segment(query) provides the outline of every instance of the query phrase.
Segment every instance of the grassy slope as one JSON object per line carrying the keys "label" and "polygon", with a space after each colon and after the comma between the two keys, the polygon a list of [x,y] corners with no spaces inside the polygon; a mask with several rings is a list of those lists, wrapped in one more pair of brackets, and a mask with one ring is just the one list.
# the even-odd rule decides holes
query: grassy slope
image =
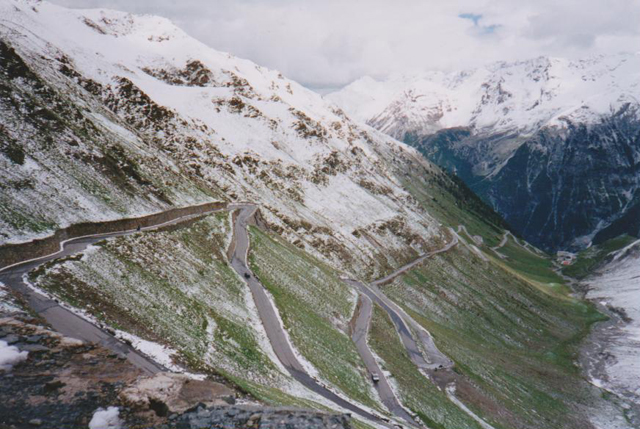
{"label": "grassy slope", "polygon": [[599,245],[593,246],[580,252],[577,256],[577,260],[572,265],[564,267],[562,271],[565,275],[579,279],[585,278],[599,265],[603,262],[610,253],[622,248],[636,240],[637,238],[625,234],[607,241]]}
{"label": "grassy slope", "polygon": [[[568,297],[565,290],[554,288],[540,289],[536,282],[551,275],[542,268],[536,273],[534,266],[544,266],[545,262],[537,260],[536,265],[524,265],[525,271],[515,272],[514,268],[505,269],[503,262],[484,262],[461,245],[449,252],[430,259],[385,288],[385,292],[400,304],[431,332],[441,350],[455,361],[457,370],[479,387],[481,395],[492,399],[493,405],[482,400],[475,403],[472,396],[463,399],[470,408],[496,425],[506,427],[552,427],[575,428],[584,427],[584,415],[576,412],[576,406],[586,406],[598,398],[583,379],[574,363],[577,343],[587,334],[590,324],[602,318],[592,307]],[[532,272],[533,281],[527,277]]]}
{"label": "grassy slope", "polygon": [[[496,427],[584,427],[585,413],[577,413],[576,409],[600,399],[597,392],[583,380],[574,363],[578,344],[587,333],[591,324],[603,317],[590,306],[569,298],[569,289],[560,277],[552,271],[553,265],[548,258],[535,256],[510,240],[501,252],[509,257],[503,260],[487,249],[500,242],[507,225],[461,184],[436,170],[428,170],[415,162],[395,163],[396,172],[403,184],[420,204],[445,226],[456,227],[461,224],[466,226],[471,235],[482,235],[489,262],[485,262],[461,245],[449,253],[430,259],[385,288],[385,292],[408,311],[433,334],[439,347],[456,361],[456,370],[463,374],[467,387],[459,389],[465,383],[458,383],[458,398]],[[398,378],[400,389],[405,392],[416,388],[411,382]]]}
{"label": "grassy slope", "polygon": [[[486,244],[494,247],[500,242],[504,229],[508,229],[508,225],[457,178],[453,178],[439,170],[430,171],[414,164],[401,170],[398,174],[402,184],[428,213],[445,225],[455,229],[460,225],[465,225],[470,234],[482,236]],[[412,174],[405,174],[404,171],[410,171]]]}
{"label": "grassy slope", "polygon": [[360,359],[354,344],[345,332],[355,304],[353,295],[346,284],[337,278],[335,271],[297,248],[274,236],[268,235],[256,228],[251,227],[250,267],[272,295],[285,325],[295,346],[303,355],[319,372],[322,377],[352,398],[368,406],[380,409],[380,405],[374,399],[365,368]]}
{"label": "grassy slope", "polygon": [[167,344],[179,351],[190,364],[206,371],[205,364],[250,389],[253,384],[272,383],[282,376],[260,347],[256,339],[257,333],[249,322],[246,308],[244,284],[227,264],[224,252],[230,227],[227,214],[222,213],[193,222],[188,226],[118,238],[104,243],[81,258],[72,258],[63,264],[36,271],[32,276],[39,286],[51,291],[76,307],[85,308],[93,315],[113,326],[121,328],[145,338]]}
{"label": "grassy slope", "polygon": [[403,404],[417,414],[422,421],[430,428],[434,429],[449,428],[475,428],[479,427],[476,423],[457,407],[431,382],[426,379],[410,359],[396,332],[394,327],[386,312],[376,305],[374,311],[369,336],[369,343],[374,352],[384,361],[383,369],[392,373],[399,390],[399,395]]}
{"label": "grassy slope", "polygon": [[[31,280],[78,308],[82,308],[110,325],[172,347],[193,367],[206,372],[211,370],[222,375],[252,395],[270,404],[322,409],[328,408],[312,401],[288,393],[281,385],[293,383],[281,373],[263,352],[257,340],[258,333],[253,329],[247,315],[245,299],[246,287],[228,265],[224,253],[230,228],[228,214],[220,213],[179,227],[173,227],[157,232],[146,232],[104,242],[83,256],[70,257],[62,264],[48,265],[31,274]],[[349,299],[338,293],[335,299],[327,308],[337,307],[346,314],[351,310]],[[328,343],[336,348],[335,354],[340,355],[345,335],[335,332]],[[334,276],[329,277],[327,267],[318,265],[311,269],[321,270],[317,281],[339,282]],[[366,428],[366,424],[354,420],[355,427]],[[327,327],[319,327],[318,335],[325,335]],[[324,359],[330,363],[333,356]]]}
{"label": "grassy slope", "polygon": [[507,266],[520,273],[528,280],[536,282],[545,285],[553,284],[560,285],[564,283],[563,279],[553,271],[554,266],[550,258],[538,256],[527,250],[518,244],[509,236],[506,244],[498,250],[501,254],[507,256],[507,259],[501,261]]}

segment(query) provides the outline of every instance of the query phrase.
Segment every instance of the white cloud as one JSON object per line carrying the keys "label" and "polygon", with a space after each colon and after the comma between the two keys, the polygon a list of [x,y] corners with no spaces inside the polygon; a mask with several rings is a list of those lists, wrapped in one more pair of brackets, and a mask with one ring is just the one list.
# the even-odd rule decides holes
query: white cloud
{"label": "white cloud", "polygon": [[322,0],[184,0],[177,2],[170,0],[52,0],[56,3],[73,7],[104,7],[140,13],[152,13],[168,17],[192,35],[216,49],[226,51],[281,71],[289,77],[313,88],[339,87],[363,75],[382,77],[390,73],[430,69],[448,70],[474,66],[492,61],[522,59],[543,55],[580,57],[603,52],[640,50],[640,2],[636,0],[522,0],[517,2],[504,0]]}

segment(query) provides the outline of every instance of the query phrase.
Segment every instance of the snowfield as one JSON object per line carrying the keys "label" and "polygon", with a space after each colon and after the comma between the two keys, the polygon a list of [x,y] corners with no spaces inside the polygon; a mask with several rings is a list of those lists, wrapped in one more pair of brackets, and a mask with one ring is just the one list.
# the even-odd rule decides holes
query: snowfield
{"label": "snowfield", "polygon": [[600,328],[597,324],[592,336],[597,338],[598,343],[602,343],[602,354],[589,357],[587,369],[593,383],[615,393],[637,405],[640,411],[640,239],[616,253],[612,261],[584,281],[590,288],[586,297],[613,312],[621,320],[616,324],[605,324]]}

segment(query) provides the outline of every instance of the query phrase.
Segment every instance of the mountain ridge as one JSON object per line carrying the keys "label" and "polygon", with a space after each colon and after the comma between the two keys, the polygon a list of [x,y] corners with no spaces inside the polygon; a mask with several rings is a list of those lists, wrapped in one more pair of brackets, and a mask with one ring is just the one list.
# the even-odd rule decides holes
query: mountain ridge
{"label": "mountain ridge", "polygon": [[545,126],[562,126],[563,117],[575,122],[589,122],[620,107],[627,102],[638,104],[637,89],[640,85],[640,75],[637,71],[640,60],[640,53],[620,53],[608,55],[599,55],[574,61],[556,57],[539,57],[529,60],[509,62],[501,61],[478,68],[452,72],[428,72],[412,75],[395,75],[379,81],[367,76],[359,79],[343,88],[326,96],[355,117],[401,140],[408,134],[422,136],[441,129],[468,126],[480,135],[486,128],[491,132],[508,132],[531,133]]}

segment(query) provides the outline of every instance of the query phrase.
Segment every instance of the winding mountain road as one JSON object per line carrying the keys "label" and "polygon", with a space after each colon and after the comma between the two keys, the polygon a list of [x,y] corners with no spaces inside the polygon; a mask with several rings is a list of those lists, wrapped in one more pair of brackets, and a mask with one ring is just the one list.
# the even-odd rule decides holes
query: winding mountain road
{"label": "winding mountain road", "polygon": [[[378,373],[380,380],[376,384],[376,388],[383,403],[393,414],[413,425],[417,424],[395,395],[387,379],[374,357],[367,343],[367,338],[372,316],[372,303],[374,302],[384,309],[391,319],[411,360],[418,368],[427,370],[454,366],[453,362],[438,349],[429,333],[382,292],[378,286],[389,282],[416,266],[422,261],[439,253],[446,252],[458,244],[458,237],[453,233],[453,239],[444,247],[422,255],[413,261],[401,267],[390,274],[367,285],[359,281],[346,277],[340,278],[359,292],[359,297],[355,325],[351,336],[361,358],[370,373]],[[417,342],[409,326],[410,324],[419,338]],[[418,341],[420,341],[425,353],[421,349]]]}
{"label": "winding mountain road", "polygon": [[[379,374],[380,380],[376,386],[382,402],[394,415],[415,426],[414,420],[397,398],[367,344],[367,335],[371,321],[373,302],[381,306],[390,316],[412,361],[421,369],[432,369],[452,366],[452,362],[438,350],[429,334],[405,312],[379,290],[378,286],[389,282],[417,265],[425,259],[442,252],[446,252],[459,242],[454,234],[454,239],[442,248],[425,254],[388,275],[367,285],[356,280],[342,279],[360,292],[360,303],[352,338],[365,365],[370,372]],[[59,242],[60,250],[49,255],[20,262],[0,269],[0,281],[25,297],[30,307],[45,319],[57,331],[63,335],[98,344],[125,357],[133,364],[147,374],[154,374],[167,369],[106,331],[103,327],[97,326],[27,285],[25,281],[26,274],[47,262],[79,253],[92,244],[107,239],[137,233],[139,229],[129,229],[121,231],[88,235]],[[150,225],[139,230],[146,231],[183,222],[219,211],[239,211],[233,227],[234,236],[231,247],[231,266],[249,287],[267,336],[277,357],[293,378],[309,389],[341,407],[374,422],[388,426],[386,420],[364,409],[333,392],[309,375],[297,357],[277,314],[277,310],[264,287],[250,270],[247,261],[250,242],[247,227],[257,208],[253,203],[239,203],[201,213],[182,216],[169,221]],[[418,336],[416,341],[410,325]],[[421,350],[418,340],[422,345],[425,353]]]}
{"label": "winding mountain road", "polygon": [[419,264],[426,259],[431,257],[437,254],[446,252],[458,244],[458,240],[457,236],[453,233],[453,239],[443,247],[439,249],[426,253],[420,256],[411,262],[406,264],[390,274],[374,281],[369,285],[376,287],[387,283],[391,281],[397,277],[403,274],[412,268]]}
{"label": "winding mountain road", "polygon": [[506,230],[504,233],[500,242],[497,246],[491,247],[491,250],[504,260],[507,256],[498,251],[507,244],[508,238],[510,235],[515,244],[516,244],[534,255],[539,257],[544,256],[544,252],[533,246],[525,240],[523,245],[510,231]]}
{"label": "winding mountain road", "polygon": [[[453,237],[452,241],[442,248],[423,255],[412,262],[401,267],[392,273],[367,285],[355,280],[347,278],[341,279],[359,291],[359,305],[357,306],[356,323],[352,337],[361,356],[370,372],[377,372],[380,376],[380,380],[376,387],[385,406],[398,417],[414,424],[414,421],[395,396],[387,380],[373,357],[366,340],[371,319],[372,301],[374,301],[384,309],[390,317],[412,362],[421,370],[430,370],[442,368],[450,368],[455,364],[438,349],[429,333],[411,317],[385,295],[377,286],[387,283],[415,266],[422,261],[439,253],[446,252],[458,244],[460,240],[454,230],[450,229]],[[483,429],[495,429],[472,411],[455,396],[455,384],[451,384],[447,387],[446,394],[449,399],[479,424]],[[423,348],[422,352],[408,325],[412,326]],[[461,226],[458,230],[464,229],[468,236],[465,227]]]}
{"label": "winding mountain road", "polygon": [[275,309],[264,288],[248,268],[247,261],[249,242],[247,223],[257,209],[254,204],[233,204],[226,207],[191,215],[182,216],[169,221],[151,225],[143,228],[88,235],[59,242],[60,250],[52,254],[16,263],[0,269],[0,282],[20,293],[27,301],[29,306],[49,323],[53,329],[64,335],[84,341],[98,344],[126,358],[146,374],[151,375],[167,369],[117,338],[105,329],[92,323],[63,306],[56,300],[52,299],[30,287],[25,281],[25,275],[47,262],[82,252],[90,245],[103,240],[180,223],[216,212],[241,210],[234,225],[233,252],[231,262],[233,268],[245,281],[250,288],[267,335],[278,358],[294,378],[308,388],[343,408],[375,422],[386,425],[383,419],[355,405],[323,386],[309,375],[296,356],[280,322]]}
{"label": "winding mountain road", "polygon": [[[358,280],[343,278],[344,281],[384,309],[391,318],[404,346],[415,365],[422,369],[432,369],[449,367],[453,366],[453,362],[437,348],[430,334],[409,315],[382,292],[378,287],[391,281],[419,264],[426,259],[449,250],[458,244],[458,237],[453,233],[453,239],[442,248],[424,254],[413,261],[401,267],[392,273],[366,285]],[[418,337],[417,341],[409,327],[413,328]],[[421,351],[418,341],[422,344],[425,353]]]}
{"label": "winding mountain road", "polygon": [[[60,242],[60,250],[52,254],[10,265],[0,269],[0,282],[18,292],[24,297],[31,308],[51,325],[53,329],[64,335],[84,341],[98,344],[126,358],[145,373],[151,375],[167,369],[127,344],[121,341],[109,332],[85,319],[59,304],[58,300],[53,300],[29,287],[25,282],[24,278],[26,274],[47,262],[84,251],[90,245],[105,239],[137,233],[139,229],[131,229],[123,231],[89,235],[71,239]],[[198,214],[182,216],[172,220],[141,228],[142,232],[179,223],[224,209],[218,209]]]}
{"label": "winding mountain road", "polygon": [[[462,242],[466,247],[472,251],[485,262],[488,262],[489,260],[486,255],[482,252],[478,246],[482,245],[484,241],[481,236],[474,236],[470,234],[464,225],[459,225],[456,235]],[[467,242],[460,234],[464,233],[471,241],[471,243]]]}
{"label": "winding mountain road", "polygon": [[239,214],[234,225],[234,238],[231,262],[232,267],[249,286],[261,320],[269,340],[277,357],[293,378],[314,392],[344,408],[370,420],[382,423],[382,419],[344,399],[322,385],[309,375],[296,356],[277,315],[277,310],[268,295],[264,287],[250,270],[247,261],[249,246],[249,238],[247,228],[249,221],[258,208],[252,204],[236,204],[229,206],[230,211],[236,209],[240,210]]}

